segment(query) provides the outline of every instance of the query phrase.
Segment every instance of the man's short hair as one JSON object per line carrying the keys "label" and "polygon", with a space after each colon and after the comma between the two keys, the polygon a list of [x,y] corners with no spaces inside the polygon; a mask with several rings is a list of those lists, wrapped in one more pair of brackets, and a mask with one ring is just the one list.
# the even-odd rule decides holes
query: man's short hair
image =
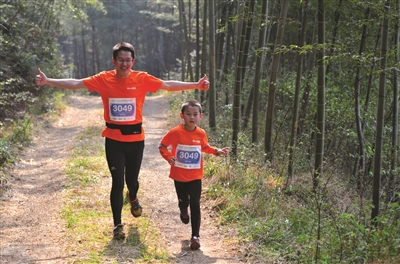
{"label": "man's short hair", "polygon": [[115,60],[117,56],[119,51],[124,50],[122,51],[127,51],[131,52],[132,58],[133,59],[135,58],[135,54],[134,47],[129,43],[125,42],[121,42],[117,44],[113,47],[113,57]]}

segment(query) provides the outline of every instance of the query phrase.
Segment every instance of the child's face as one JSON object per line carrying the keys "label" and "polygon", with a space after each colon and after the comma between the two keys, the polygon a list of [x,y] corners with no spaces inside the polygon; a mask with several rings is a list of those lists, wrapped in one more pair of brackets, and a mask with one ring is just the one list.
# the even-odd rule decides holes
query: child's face
{"label": "child's face", "polygon": [[183,118],[186,129],[191,130],[195,128],[195,127],[202,117],[202,115],[200,112],[199,108],[196,106],[188,106],[184,111],[184,112],[180,114],[181,118]]}

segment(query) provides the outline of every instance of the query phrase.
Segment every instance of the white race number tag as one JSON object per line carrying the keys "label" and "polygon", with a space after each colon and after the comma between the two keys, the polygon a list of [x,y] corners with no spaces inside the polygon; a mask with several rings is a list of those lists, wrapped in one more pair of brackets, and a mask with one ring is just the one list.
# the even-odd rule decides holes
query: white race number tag
{"label": "white race number tag", "polygon": [[110,120],[119,122],[128,121],[134,121],[136,118],[136,98],[109,98],[109,110]]}
{"label": "white race number tag", "polygon": [[188,169],[199,169],[201,164],[201,146],[195,145],[184,145],[178,144],[176,151],[177,162],[176,160],[175,165],[177,167]]}

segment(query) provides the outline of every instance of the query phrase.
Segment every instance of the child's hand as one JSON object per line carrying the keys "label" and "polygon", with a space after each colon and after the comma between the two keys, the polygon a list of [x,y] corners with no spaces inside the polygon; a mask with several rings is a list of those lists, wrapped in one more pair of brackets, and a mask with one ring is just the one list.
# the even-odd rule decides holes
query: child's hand
{"label": "child's hand", "polygon": [[225,147],[221,149],[217,149],[217,153],[218,155],[222,155],[227,156],[229,153],[229,149],[231,148],[227,147]]}
{"label": "child's hand", "polygon": [[171,157],[169,161],[170,166],[171,165],[175,164],[175,161],[178,159],[175,157]]}

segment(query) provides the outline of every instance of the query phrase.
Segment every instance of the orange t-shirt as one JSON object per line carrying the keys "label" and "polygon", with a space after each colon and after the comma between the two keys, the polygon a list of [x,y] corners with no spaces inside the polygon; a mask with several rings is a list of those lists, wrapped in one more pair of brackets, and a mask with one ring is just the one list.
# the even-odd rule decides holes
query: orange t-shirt
{"label": "orange t-shirt", "polygon": [[[203,160],[201,154],[202,152],[216,155],[216,149],[208,144],[208,139],[205,131],[197,126],[194,131],[188,131],[183,128],[183,125],[178,125],[170,130],[162,139],[160,143],[168,148],[159,148],[163,158],[169,161],[171,157],[176,157],[177,161],[172,165],[171,165],[169,177],[180,182],[187,182],[203,178]],[[170,151],[167,149],[170,148]]]}
{"label": "orange t-shirt", "polygon": [[[84,84],[88,88],[90,92],[98,92],[102,98],[104,110],[104,120],[108,123],[120,125],[132,125],[142,123],[142,109],[144,104],[146,93],[150,92],[155,93],[161,86],[163,81],[145,72],[135,71],[131,70],[129,77],[125,78],[117,78],[115,70],[101,72],[93,76],[83,79]],[[140,134],[123,135],[119,129],[113,129],[106,127],[101,136],[115,140],[125,142],[132,142],[144,140],[144,128]]]}

